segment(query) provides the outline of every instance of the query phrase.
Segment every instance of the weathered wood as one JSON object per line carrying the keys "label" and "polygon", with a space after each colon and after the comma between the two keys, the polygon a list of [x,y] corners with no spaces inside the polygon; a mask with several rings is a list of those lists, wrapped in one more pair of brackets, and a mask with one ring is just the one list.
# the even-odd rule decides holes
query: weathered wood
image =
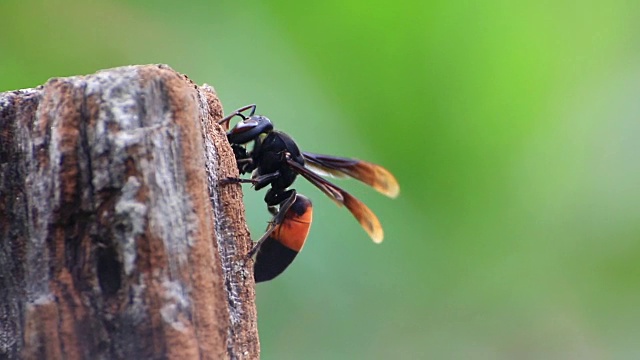
{"label": "weathered wood", "polygon": [[0,358],[92,359],[177,358],[258,358],[259,352],[252,274],[243,257],[250,244],[239,185],[220,186],[218,179],[237,175],[235,160],[221,128],[214,122],[223,116],[222,107],[212,87],[198,85],[164,65],[150,65],[105,70],[89,76],[54,79],[37,88],[0,94]]}

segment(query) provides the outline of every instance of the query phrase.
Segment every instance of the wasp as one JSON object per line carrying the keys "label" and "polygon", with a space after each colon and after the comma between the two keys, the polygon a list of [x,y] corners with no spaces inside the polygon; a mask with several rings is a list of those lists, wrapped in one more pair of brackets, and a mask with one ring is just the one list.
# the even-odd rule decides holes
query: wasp
{"label": "wasp", "polygon": [[[341,188],[325,179],[321,176],[351,177],[364,183],[388,197],[395,198],[399,193],[399,186],[394,176],[387,170],[379,165],[356,159],[311,153],[301,151],[294,140],[284,132],[275,130],[271,121],[265,116],[255,115],[256,105],[252,104],[240,108],[217,122],[228,130],[226,134],[235,156],[240,175],[252,173],[251,178],[225,178],[221,183],[250,183],[257,191],[269,186],[264,198],[268,210],[273,216],[266,231],[249,252],[246,257],[256,256],[254,264],[254,278],[256,282],[268,281],[282,273],[292,262],[303,247],[311,226],[313,209],[311,201],[291,187],[299,174],[304,177],[340,206],[344,206],[349,210],[375,243],[381,243],[384,237],[382,227],[376,215],[362,202]],[[228,131],[230,122],[235,117],[242,119]],[[253,146],[250,150],[246,147],[252,142]]]}

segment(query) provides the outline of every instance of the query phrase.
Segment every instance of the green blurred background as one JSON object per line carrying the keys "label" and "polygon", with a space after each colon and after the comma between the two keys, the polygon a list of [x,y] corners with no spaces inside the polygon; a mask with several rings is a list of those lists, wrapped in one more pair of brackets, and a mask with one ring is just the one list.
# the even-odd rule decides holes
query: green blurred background
{"label": "green blurred background", "polygon": [[[444,1],[327,1],[315,2],[96,0],[25,1],[0,0],[0,91],[37,86],[52,77],[76,75],[128,64],[166,63],[200,83],[211,83],[217,90],[227,112],[252,102],[308,151],[358,157],[382,164],[395,173],[402,186],[401,197],[392,201],[354,182],[339,182],[367,203],[379,216],[387,233],[384,244],[374,246],[352,217],[303,180],[295,186],[314,200],[315,220],[305,249],[283,277],[258,286],[259,322],[263,359],[640,359],[640,1],[502,1],[466,2]],[[257,238],[268,220],[261,194],[247,190],[245,195],[251,231]]]}

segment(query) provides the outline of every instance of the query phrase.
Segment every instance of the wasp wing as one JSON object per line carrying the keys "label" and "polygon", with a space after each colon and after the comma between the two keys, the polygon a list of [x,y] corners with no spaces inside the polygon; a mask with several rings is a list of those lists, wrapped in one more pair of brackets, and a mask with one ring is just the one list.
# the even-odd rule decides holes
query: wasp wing
{"label": "wasp wing", "polygon": [[327,155],[303,152],[305,160],[305,166],[315,173],[325,176],[343,177],[351,177],[360,181],[370,186],[379,192],[389,197],[394,198],[398,196],[399,192],[399,186],[397,181],[393,175],[387,170],[379,165],[357,159],[338,157]]}
{"label": "wasp wing", "polygon": [[287,162],[296,172],[304,177],[323,192],[340,206],[345,206],[357,220],[375,243],[382,242],[384,235],[382,227],[376,215],[362,202],[344,190],[324,179],[307,168],[288,158]]}

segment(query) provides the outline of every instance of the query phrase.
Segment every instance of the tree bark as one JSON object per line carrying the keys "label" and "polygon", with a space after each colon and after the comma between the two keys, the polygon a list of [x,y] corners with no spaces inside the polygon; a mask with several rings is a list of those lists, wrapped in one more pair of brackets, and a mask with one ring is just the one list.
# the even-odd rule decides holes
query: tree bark
{"label": "tree bark", "polygon": [[197,358],[258,358],[259,352],[251,261],[243,259],[251,244],[239,185],[220,186],[219,179],[238,175],[234,158],[222,128],[215,123],[223,116],[221,103],[211,86],[200,86],[165,65],[114,68],[87,76],[52,79],[43,86],[0,94],[0,358],[76,359]]}

